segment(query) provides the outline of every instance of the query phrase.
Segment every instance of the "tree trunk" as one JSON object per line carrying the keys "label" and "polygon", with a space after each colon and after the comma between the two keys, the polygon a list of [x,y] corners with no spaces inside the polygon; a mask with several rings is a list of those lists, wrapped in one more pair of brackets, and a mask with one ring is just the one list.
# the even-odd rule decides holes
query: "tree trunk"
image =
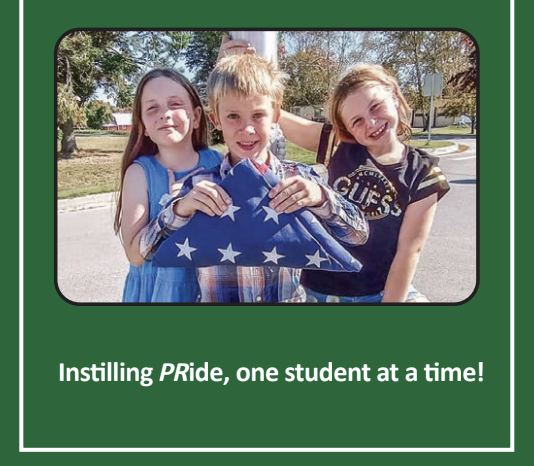
{"label": "tree trunk", "polygon": [[59,126],[63,134],[62,136],[61,145],[60,156],[67,158],[71,157],[76,154],[78,150],[74,133],[74,125],[73,121],[70,117],[65,124]]}

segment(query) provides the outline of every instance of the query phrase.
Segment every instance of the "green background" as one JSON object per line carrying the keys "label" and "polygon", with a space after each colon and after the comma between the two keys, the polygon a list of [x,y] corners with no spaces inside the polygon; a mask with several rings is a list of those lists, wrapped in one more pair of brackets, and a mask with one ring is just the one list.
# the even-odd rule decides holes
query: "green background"
{"label": "green background", "polygon": [[[25,0],[24,18],[24,446],[28,448],[258,447],[315,448],[509,448],[510,444],[510,261],[509,252],[510,180],[510,2],[463,2],[459,4],[405,4],[389,0],[363,4],[341,1],[319,8],[305,3],[301,8],[282,1],[239,5],[206,0],[202,3],[104,2],[78,3]],[[72,306],[58,296],[54,284],[55,239],[54,224],[54,47],[61,36],[71,28],[117,28],[341,28],[452,28],[465,30],[477,40],[480,54],[479,165],[479,290],[471,301],[459,306],[306,307],[274,306],[226,307]],[[6,376],[12,396],[4,399],[3,453],[13,464],[141,461],[151,463],[184,461],[188,464],[221,461],[246,464],[264,462],[391,462],[398,455],[411,462],[488,461],[489,454],[502,464],[522,464],[530,456],[529,416],[533,412],[527,384],[533,380],[527,355],[532,354],[528,329],[532,322],[521,294],[516,297],[516,453],[467,454],[421,453],[164,453],[154,454],[66,453],[18,453],[17,352],[18,299],[13,291],[7,301],[5,334]],[[231,379],[227,386],[215,383],[156,382],[149,388],[136,383],[59,383],[58,363],[80,367],[106,361],[125,362],[127,366],[153,367],[155,381],[163,363],[191,362],[221,367]],[[411,366],[419,368],[419,382],[397,382],[285,383],[282,374],[286,366],[324,367],[331,360],[335,368],[367,365],[374,369],[395,363],[401,370]],[[423,365],[439,362],[441,366],[476,367],[484,361],[484,382],[425,383]],[[279,383],[236,382],[235,369],[242,367],[278,367]],[[14,176],[4,176],[5,215],[18,216],[14,193],[18,191],[18,161],[12,156],[4,163]],[[516,160],[528,164],[528,146],[518,136],[528,132],[528,105],[517,105]],[[5,91],[4,129],[18,117],[17,72],[13,69],[14,84]],[[8,30],[1,32],[4,43],[14,43],[18,33],[17,4],[5,6]],[[529,196],[526,170],[515,179],[516,205]],[[516,248],[527,247],[528,231],[517,228]],[[18,264],[17,250],[6,247],[6,263]],[[516,288],[528,288],[527,275],[517,273]],[[516,36],[521,29],[521,2],[516,2]],[[5,284],[16,290],[16,265]],[[6,51],[5,60],[16,65],[18,51]],[[529,265],[526,253],[516,261],[518,270]],[[10,153],[19,152],[14,130]],[[517,56],[527,46],[517,40]],[[518,83],[526,83],[526,77],[516,72]]]}

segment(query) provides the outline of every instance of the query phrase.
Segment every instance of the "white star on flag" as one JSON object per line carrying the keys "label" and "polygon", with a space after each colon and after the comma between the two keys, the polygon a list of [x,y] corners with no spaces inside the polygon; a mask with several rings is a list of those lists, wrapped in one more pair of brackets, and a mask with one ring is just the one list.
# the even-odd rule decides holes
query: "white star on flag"
{"label": "white star on flag", "polygon": [[177,243],[176,241],[175,245],[179,248],[179,253],[178,251],[177,257],[185,256],[186,257],[190,260],[192,260],[191,253],[197,250],[197,248],[190,247],[189,242],[189,238],[186,238],[183,244]]}
{"label": "white star on flag", "polygon": [[231,220],[235,222],[235,218],[234,213],[241,209],[241,207],[234,206],[232,203],[231,205],[229,205],[227,210],[219,217],[222,218],[227,216],[231,218]]}
{"label": "white star on flag", "polygon": [[264,220],[264,222],[266,222],[270,219],[271,219],[277,224],[279,224],[278,216],[279,214],[274,210],[269,207],[265,206],[263,206],[263,209],[266,213],[267,214]]}
{"label": "white star on flag", "polygon": [[220,261],[221,262],[225,262],[223,261],[227,260],[235,264],[235,257],[241,254],[241,252],[234,251],[232,247],[232,243],[230,242],[227,247],[228,248],[224,249],[218,248],[218,250],[223,256]]}
{"label": "white star on flag", "polygon": [[307,266],[312,264],[319,268],[321,268],[321,263],[322,261],[326,261],[329,259],[320,257],[320,250],[318,249],[314,255],[305,255],[309,262],[305,265]]}
{"label": "white star on flag", "polygon": [[277,254],[277,250],[275,245],[272,250],[271,252],[266,252],[262,251],[262,254],[264,254],[266,258],[263,263],[272,262],[278,265],[278,260],[285,257],[284,255]]}

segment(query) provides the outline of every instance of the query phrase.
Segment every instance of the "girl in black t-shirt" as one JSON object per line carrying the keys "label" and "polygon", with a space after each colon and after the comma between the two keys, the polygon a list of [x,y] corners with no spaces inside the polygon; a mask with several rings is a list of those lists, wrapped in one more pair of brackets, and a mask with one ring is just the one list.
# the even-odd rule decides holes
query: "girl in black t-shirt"
{"label": "girl in black t-shirt", "polygon": [[308,270],[303,270],[302,283],[307,288],[308,300],[312,302],[424,302],[429,300],[411,285],[421,253],[432,225],[438,200],[449,190],[449,185],[438,166],[438,160],[422,151],[408,147],[403,143],[411,134],[409,119],[411,112],[396,79],[380,66],[365,64],[354,67],[339,82],[333,92],[329,104],[331,126],[312,122],[284,112],[280,123],[286,137],[297,145],[318,152],[318,159],[328,166],[329,184],[363,211],[369,221],[370,233],[368,243],[349,249],[363,263],[363,270],[358,273],[337,273]]}

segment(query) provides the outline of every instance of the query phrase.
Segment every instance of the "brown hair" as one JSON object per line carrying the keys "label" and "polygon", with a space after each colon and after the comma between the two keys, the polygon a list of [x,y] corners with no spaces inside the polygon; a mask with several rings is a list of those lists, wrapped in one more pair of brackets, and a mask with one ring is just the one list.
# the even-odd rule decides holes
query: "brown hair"
{"label": "brown hair", "polygon": [[218,106],[221,98],[229,93],[236,93],[245,97],[260,96],[266,96],[270,98],[275,109],[280,109],[283,101],[284,87],[287,76],[268,60],[254,55],[231,55],[220,60],[208,78],[207,87],[208,98],[210,109],[218,118]]}
{"label": "brown hair", "polygon": [[208,134],[207,123],[200,98],[196,89],[186,77],[180,73],[171,69],[157,68],[146,73],[138,83],[133,105],[132,120],[132,128],[127,145],[122,157],[120,171],[120,179],[115,218],[114,225],[115,234],[119,233],[121,224],[122,214],[122,196],[123,184],[126,171],[136,158],[142,155],[155,155],[158,151],[158,147],[149,137],[145,135],[145,129],[142,120],[142,111],[141,100],[143,89],[148,82],[156,78],[163,77],[169,78],[181,85],[188,93],[193,109],[200,107],[202,111],[201,112],[198,128],[193,129],[192,136],[192,143],[194,150],[200,150],[208,147]]}
{"label": "brown hair", "polygon": [[330,97],[328,105],[329,109],[329,117],[338,135],[342,139],[354,141],[354,138],[347,129],[341,117],[341,108],[347,97],[362,88],[375,85],[381,85],[392,93],[398,101],[398,106],[399,124],[397,129],[397,133],[399,140],[404,141],[409,139],[412,133],[410,124],[411,114],[411,109],[408,104],[402,93],[399,85],[397,79],[381,66],[376,64],[358,64],[352,68],[343,76],[334,89]]}

